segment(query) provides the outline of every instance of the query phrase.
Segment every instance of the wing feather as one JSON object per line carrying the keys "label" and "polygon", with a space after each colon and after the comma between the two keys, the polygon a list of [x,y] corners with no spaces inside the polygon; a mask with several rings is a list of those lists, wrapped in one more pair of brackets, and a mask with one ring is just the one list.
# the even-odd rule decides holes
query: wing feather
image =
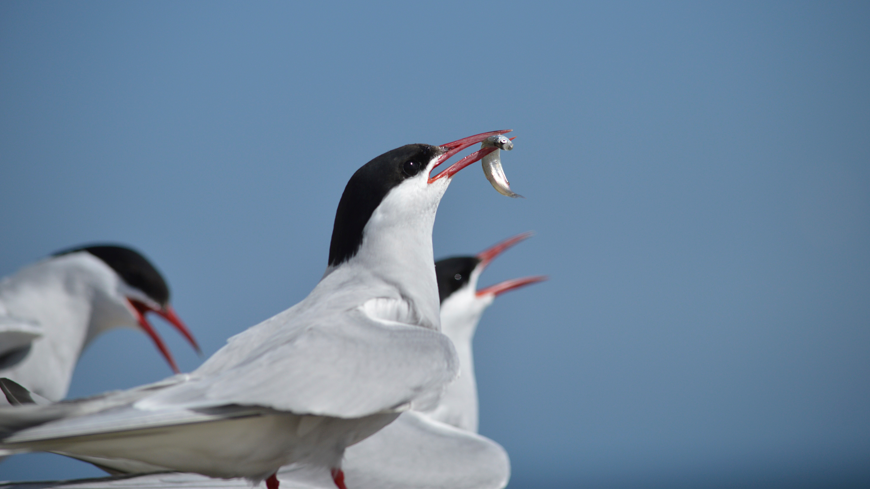
{"label": "wing feather", "polygon": [[0,314],[0,356],[28,346],[35,340],[39,338],[43,335],[43,328],[37,322],[4,314]]}
{"label": "wing feather", "polygon": [[88,415],[63,418],[53,422],[45,423],[35,427],[20,431],[4,439],[1,445],[30,444],[40,441],[72,438],[82,436],[98,436],[103,437],[144,430],[170,427],[253,416],[264,414],[264,409],[247,406],[224,406],[220,408],[196,410],[178,409],[168,409],[160,411],[143,411],[130,406],[125,406]]}
{"label": "wing feather", "polygon": [[348,418],[364,416],[409,405],[422,394],[443,388],[458,375],[458,363],[452,342],[444,334],[423,328],[371,319],[359,309],[321,322],[317,328],[310,328],[279,347],[272,346],[263,355],[218,376],[204,391],[206,398],[240,404],[264,406],[283,411]]}
{"label": "wing feather", "polygon": [[510,463],[506,451],[497,443],[475,433],[459,429],[434,420],[419,412],[411,411],[404,413],[395,421],[371,437],[347,449],[343,466],[348,481],[352,480],[356,489],[397,489],[411,487],[421,489],[451,488],[456,489],[499,489],[506,486],[510,476]]}
{"label": "wing feather", "polygon": [[[360,308],[317,320],[316,327],[300,328],[297,321],[292,331],[283,331],[272,324],[273,334],[266,339],[254,330],[257,346],[250,349],[244,360],[219,373],[208,375],[142,400],[137,404],[140,408],[158,410],[170,405],[191,407],[212,406],[218,403],[266,407],[280,411],[347,418],[355,418],[386,411],[406,408],[417,398],[434,390],[441,390],[458,375],[458,362],[452,342],[442,333],[415,326],[370,318]],[[228,347],[242,349],[245,339],[239,335]]]}

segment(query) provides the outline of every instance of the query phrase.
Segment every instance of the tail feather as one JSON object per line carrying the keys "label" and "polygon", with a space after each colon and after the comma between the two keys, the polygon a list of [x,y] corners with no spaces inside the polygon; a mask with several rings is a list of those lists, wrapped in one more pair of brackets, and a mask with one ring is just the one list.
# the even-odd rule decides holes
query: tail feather
{"label": "tail feather", "polygon": [[2,450],[3,440],[16,432],[68,416],[71,413],[76,411],[76,406],[67,404],[52,404],[48,405],[28,404],[8,407],[0,407],[0,450]]}
{"label": "tail feather", "polygon": [[86,398],[45,404],[42,398],[32,393],[22,386],[8,379],[0,379],[0,387],[12,406],[0,406],[0,456],[27,451],[19,446],[11,447],[7,439],[20,431],[64,418],[76,416],[83,416],[134,402],[154,391],[183,380],[184,376],[175,376],[156,383],[124,391],[114,391]]}
{"label": "tail feather", "polygon": [[50,404],[51,401],[31,392],[26,388],[10,379],[6,378],[0,378],[0,389],[4,393],[9,404],[15,406],[25,404],[36,404],[43,405]]}

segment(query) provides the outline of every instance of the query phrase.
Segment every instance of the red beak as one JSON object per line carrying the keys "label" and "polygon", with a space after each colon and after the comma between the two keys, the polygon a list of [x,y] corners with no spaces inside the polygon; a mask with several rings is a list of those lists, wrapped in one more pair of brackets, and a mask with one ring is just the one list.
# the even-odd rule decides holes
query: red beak
{"label": "red beak", "polygon": [[136,314],[137,321],[167,361],[172,369],[176,373],[181,373],[167,347],[156,331],[147,320],[145,316],[146,312],[153,312],[162,317],[175,327],[192,345],[200,355],[201,351],[195,339],[188,329],[176,314],[173,308],[169,305],[162,309],[157,309],[150,306],[137,300],[128,298],[128,300]]}
{"label": "red beak", "polygon": [[528,285],[548,280],[548,276],[532,276],[528,277],[510,280],[509,280],[493,285],[477,291],[476,294],[478,297],[490,294],[497,296],[503,293]]}
{"label": "red beak", "polygon": [[[433,169],[454,155],[471,146],[480,143],[490,136],[504,134],[513,130],[499,130],[479,134],[441,145],[440,147],[446,151],[438,157]],[[443,177],[450,178],[464,168],[478,161],[488,154],[495,150],[495,148],[484,148],[473,153],[465,157],[433,177],[430,175],[429,182],[430,184]]]}
{"label": "red beak", "polygon": [[[480,261],[480,267],[485,268],[493,260],[502,253],[516,244],[532,236],[533,232],[526,232],[504,240],[478,254],[477,257]],[[477,291],[476,294],[478,297],[491,294],[497,296],[508,291],[516,289],[524,286],[543,281],[549,278],[545,276],[532,276],[502,282]]]}
{"label": "red beak", "polygon": [[535,233],[531,232],[525,232],[505,240],[485,250],[477,255],[477,257],[481,262],[481,267],[486,267],[494,259],[502,253],[516,244],[530,237]]}

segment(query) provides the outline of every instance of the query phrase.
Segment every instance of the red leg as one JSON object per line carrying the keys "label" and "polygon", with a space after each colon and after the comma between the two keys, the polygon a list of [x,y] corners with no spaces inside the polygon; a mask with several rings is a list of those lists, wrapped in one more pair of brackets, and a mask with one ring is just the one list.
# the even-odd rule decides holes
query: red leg
{"label": "red leg", "polygon": [[334,482],[338,489],[347,489],[344,480],[344,472],[340,469],[331,469],[331,474]]}
{"label": "red leg", "polygon": [[275,473],[270,476],[270,477],[266,479],[266,485],[267,489],[278,489],[279,487],[279,482]]}

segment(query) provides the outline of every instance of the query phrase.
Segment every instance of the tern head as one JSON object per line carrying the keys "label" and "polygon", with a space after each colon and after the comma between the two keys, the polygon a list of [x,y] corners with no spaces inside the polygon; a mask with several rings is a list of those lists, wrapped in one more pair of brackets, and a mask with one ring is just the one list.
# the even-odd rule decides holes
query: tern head
{"label": "tern head", "polygon": [[[491,131],[437,146],[425,144],[410,144],[384,153],[360,167],[348,181],[337,208],[326,271],[316,291],[330,291],[325,297],[339,298],[333,291],[340,289],[349,294],[354,291],[353,301],[370,301],[387,304],[368,311],[378,317],[438,330],[440,322],[440,313],[432,247],[432,231],[437,208],[453,176],[461,169],[480,159],[479,151],[467,156],[436,175],[432,175],[433,170],[459,152],[495,134],[501,134],[510,131]],[[357,287],[349,288],[348,283],[356,283]]]}
{"label": "tern head", "polygon": [[483,251],[475,256],[464,256],[442,259],[435,263],[441,307],[443,332],[456,342],[463,336],[467,341],[473,334],[482,313],[500,294],[546,280],[547,276],[532,276],[505,281],[477,290],[478,280],[484,269],[499,255],[514,245],[530,237],[533,233],[527,232],[505,240]]}
{"label": "tern head", "polygon": [[141,328],[152,340],[175,373],[179,372],[177,365],[164,342],[145,316],[151,311],[164,319],[179,331],[199,353],[199,347],[193,336],[175,312],[170,303],[170,292],[166,281],[158,271],[143,255],[127,247],[114,245],[90,245],[61,251],[52,256],[57,259],[79,254],[93,258],[92,262],[97,266],[108,269],[108,273],[98,273],[91,282],[93,286],[91,323],[89,329],[91,338],[103,331],[118,327]]}
{"label": "tern head", "polygon": [[[462,169],[481,159],[487,152],[476,151],[433,176],[432,172],[451,157],[491,136],[509,132],[509,129],[478,134],[438,146],[423,144],[409,144],[387,152],[371,160],[356,171],[349,181],[341,198],[336,214],[329,254],[329,267],[335,267],[352,258],[358,253],[366,240],[375,234],[388,233],[394,226],[427,228],[431,242],[431,223],[440,200],[453,176]],[[412,246],[418,243],[407,243]]]}

